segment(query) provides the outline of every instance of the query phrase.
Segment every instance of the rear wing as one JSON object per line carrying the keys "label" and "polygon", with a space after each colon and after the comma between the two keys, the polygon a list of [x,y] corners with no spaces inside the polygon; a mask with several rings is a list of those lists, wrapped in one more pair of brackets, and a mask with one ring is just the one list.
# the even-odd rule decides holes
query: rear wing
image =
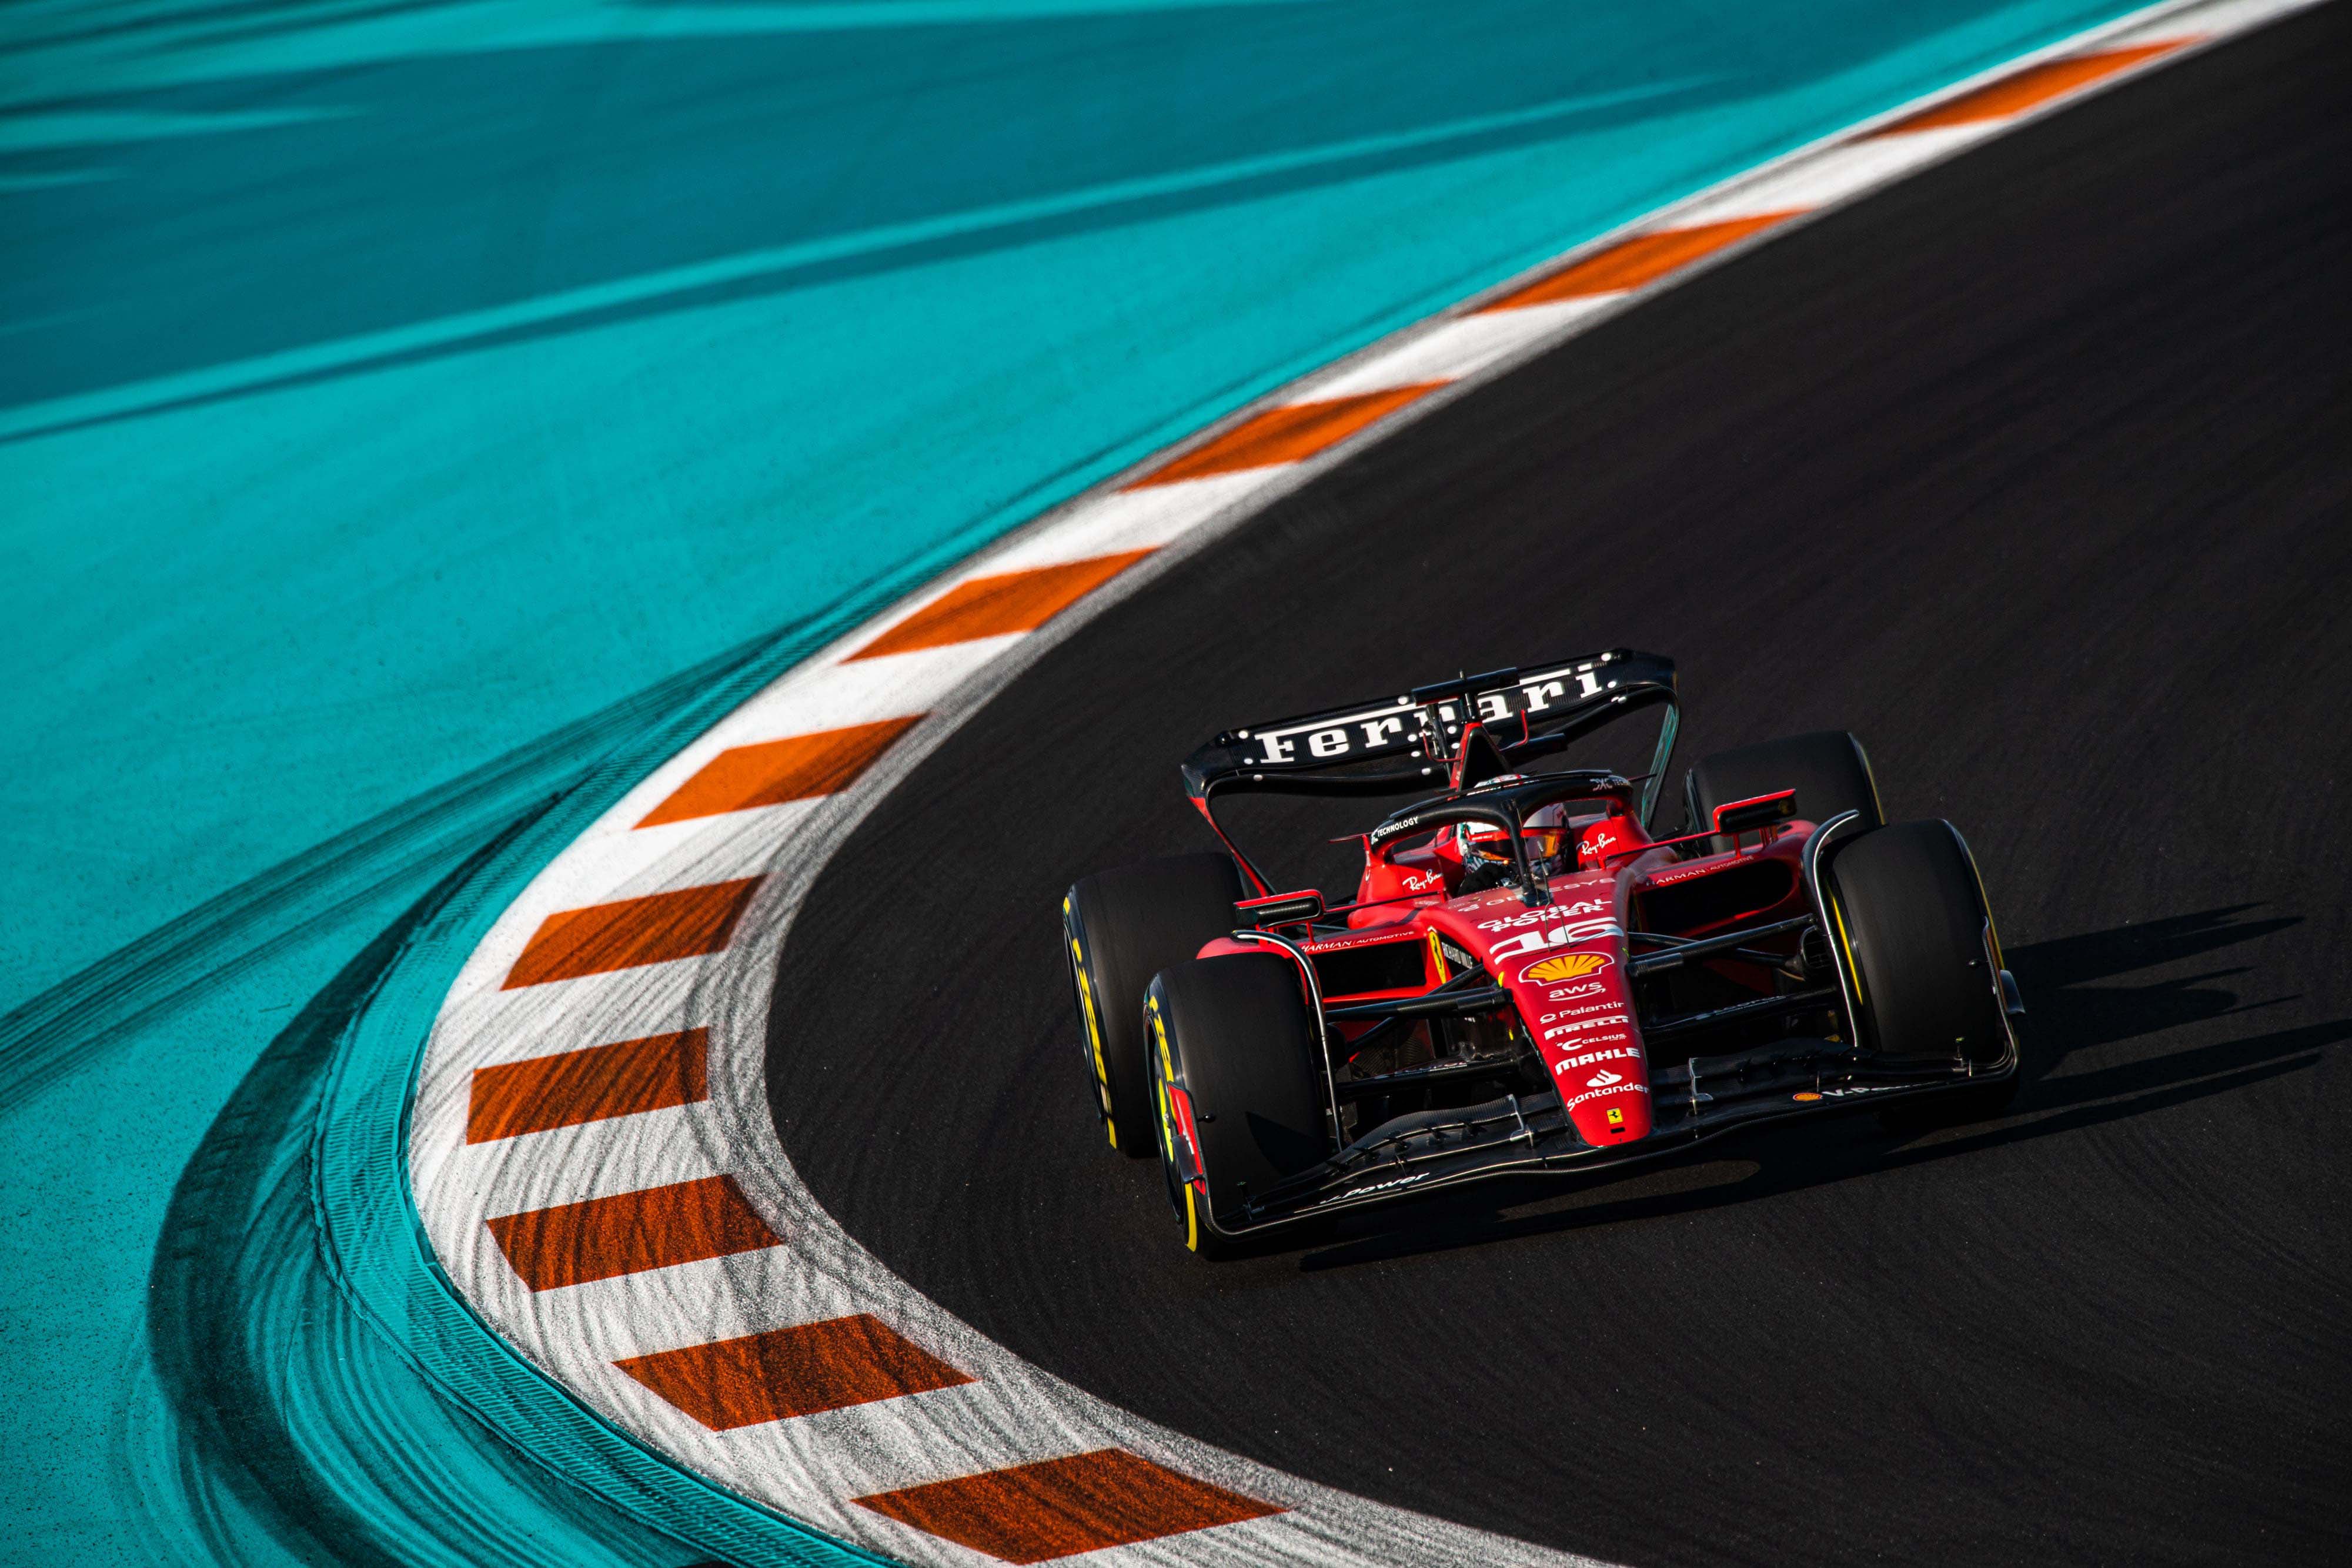
{"label": "rear wing", "polygon": [[1512,766],[1565,749],[1575,739],[1640,709],[1662,704],[1665,709],[1654,761],[1641,796],[1641,818],[1647,827],[1670,762],[1678,726],[1675,670],[1670,658],[1628,649],[1616,649],[1529,667],[1508,668],[1417,687],[1407,693],[1242,727],[1218,735],[1181,764],[1187,793],[1254,881],[1263,881],[1217,822],[1212,804],[1220,794],[1257,793],[1370,796],[1444,791],[1465,732],[1476,724]]}

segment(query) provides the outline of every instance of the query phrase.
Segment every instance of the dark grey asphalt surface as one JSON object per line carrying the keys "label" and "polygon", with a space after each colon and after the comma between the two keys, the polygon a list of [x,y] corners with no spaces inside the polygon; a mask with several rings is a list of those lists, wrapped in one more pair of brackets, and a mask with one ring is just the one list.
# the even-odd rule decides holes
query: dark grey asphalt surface
{"label": "dark grey asphalt surface", "polygon": [[[2352,7],[2338,5],[2098,99],[1721,268],[1371,449],[1065,643],[896,792],[824,876],[787,949],[771,1040],[771,1090],[784,1145],[830,1211],[909,1281],[1024,1355],[1117,1404],[1270,1463],[1391,1502],[1630,1563],[2352,1561],[2352,923],[2346,915],[2352,707]],[[1153,1167],[1107,1154],[1084,1090],[1054,921],[1058,893],[1087,869],[1206,843],[1179,794],[1174,761],[1217,728],[1471,669],[1626,643],[1683,661],[1690,756],[1780,733],[1844,725],[1864,737],[1894,817],[1950,816],[1972,840],[2032,1013],[2028,1085],[2002,1121],[1904,1141],[1865,1118],[1781,1131],[1604,1186],[1489,1188],[1391,1215],[1307,1248],[1214,1268],[1182,1253]]]}

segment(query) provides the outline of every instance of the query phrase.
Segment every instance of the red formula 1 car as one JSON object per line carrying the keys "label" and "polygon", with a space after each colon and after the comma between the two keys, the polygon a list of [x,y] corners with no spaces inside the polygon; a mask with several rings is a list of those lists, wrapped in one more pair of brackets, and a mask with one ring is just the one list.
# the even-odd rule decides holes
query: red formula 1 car
{"label": "red formula 1 car", "polygon": [[[1528,670],[1507,670],[1221,735],[1181,765],[1189,795],[1229,852],[1157,860],[1083,878],[1063,901],[1065,936],[1090,1080],[1112,1146],[1139,1157],[1157,1152],[1190,1247],[1208,1254],[1287,1224],[1507,1173],[1590,1171],[1664,1153],[1737,1128],[1871,1103],[1900,1117],[1961,1119],[1999,1109],[2018,1080],[2020,1003],[1966,842],[1943,821],[1885,825],[1864,750],[1844,732],[1805,735],[1705,758],[1688,772],[1684,831],[1660,839],[1650,826],[1678,724],[1674,664],[1661,656],[1619,649]],[[1218,802],[1248,792],[1420,799],[1360,832],[1361,878],[1350,902],[1274,887],[1219,825]],[[1611,721],[1653,707],[1663,716],[1649,774],[1535,768]]]}

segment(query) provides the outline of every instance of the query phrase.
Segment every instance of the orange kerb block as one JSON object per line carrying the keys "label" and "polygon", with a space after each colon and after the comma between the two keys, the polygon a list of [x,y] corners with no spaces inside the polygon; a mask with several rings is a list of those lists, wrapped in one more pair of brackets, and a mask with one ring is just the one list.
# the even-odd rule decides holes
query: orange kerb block
{"label": "orange kerb block", "polygon": [[1271,409],[1251,418],[1129,486],[1133,489],[1300,461],[1311,457],[1446,383],[1438,382]]}
{"label": "orange kerb block", "polygon": [[514,988],[669,961],[722,951],[760,879],[756,877],[594,905],[549,915],[530,939],[500,988]]}
{"label": "orange kerb block", "polygon": [[478,1069],[473,1073],[466,1143],[471,1145],[706,1100],[707,1092],[707,1030],[698,1028]]}
{"label": "orange kerb block", "polygon": [[1483,312],[1507,310],[1571,298],[1613,293],[1639,287],[1795,215],[1792,211],[1750,216],[1634,235],[1588,256],[1483,308]]}
{"label": "orange kerb block", "polygon": [[897,625],[850,657],[861,659],[920,650],[1033,630],[1152,552],[1146,549],[970,580]]}
{"label": "orange kerb block", "polygon": [[2182,37],[2147,45],[2091,53],[2034,65],[1885,127],[1873,134],[1883,136],[1969,124],[2021,113],[2194,41]]}
{"label": "orange kerb block", "polygon": [[722,1431],[978,1381],[923,1350],[870,1314],[859,1314],[641,1356],[615,1363],[618,1368],[709,1428]]}
{"label": "orange kerb block", "polygon": [[851,784],[924,715],[916,715],[730,748],[719,754],[636,825],[642,828],[789,802],[837,792]]}
{"label": "orange kerb block", "polygon": [[855,1500],[871,1511],[1006,1562],[1024,1564],[1284,1512],[1284,1509],[1223,1490],[1118,1449],[1105,1449],[859,1498]]}
{"label": "orange kerb block", "polygon": [[508,1260],[530,1289],[538,1291],[780,1245],[782,1241],[748,1204],[731,1176],[717,1176],[487,1219],[487,1225]]}

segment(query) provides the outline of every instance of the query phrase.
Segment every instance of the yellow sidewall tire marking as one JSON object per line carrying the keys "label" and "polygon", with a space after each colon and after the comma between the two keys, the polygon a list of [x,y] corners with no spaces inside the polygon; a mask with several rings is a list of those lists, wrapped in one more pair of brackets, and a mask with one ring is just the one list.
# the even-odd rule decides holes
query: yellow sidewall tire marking
{"label": "yellow sidewall tire marking", "polygon": [[1844,953],[1849,974],[1854,989],[1857,1007],[1866,1008],[1868,1004],[1857,962],[1854,957],[1851,942],[1843,915],[1842,900],[1832,894],[1829,900],[1841,946]]}
{"label": "yellow sidewall tire marking", "polygon": [[1082,1014],[1089,1040],[1107,1135],[1112,1147],[1118,1148],[1118,1139],[1100,1031],[1089,977],[1086,969],[1079,943],[1073,937],[1069,943],[1079,990]]}
{"label": "yellow sidewall tire marking", "polygon": [[[1174,1067],[1166,1028],[1155,997],[1146,998],[1159,1049],[1160,1072],[1155,1075],[1160,1123],[1160,1154],[1169,1176],[1174,1177],[1179,1168],[1175,1156],[1172,1103],[1168,1092]],[[1199,1250],[1200,1228],[1196,1195],[1192,1183],[1180,1183],[1183,1195],[1188,1249]]]}
{"label": "yellow sidewall tire marking", "polygon": [[1169,1081],[1172,1076],[1172,1063],[1164,1020],[1160,1014],[1156,998],[1147,998],[1153,1016],[1152,1022],[1159,1047],[1160,1071],[1158,1075],[1157,1098],[1160,1120],[1161,1149],[1163,1158],[1174,1168],[1173,1149],[1172,1104],[1168,1092]]}

